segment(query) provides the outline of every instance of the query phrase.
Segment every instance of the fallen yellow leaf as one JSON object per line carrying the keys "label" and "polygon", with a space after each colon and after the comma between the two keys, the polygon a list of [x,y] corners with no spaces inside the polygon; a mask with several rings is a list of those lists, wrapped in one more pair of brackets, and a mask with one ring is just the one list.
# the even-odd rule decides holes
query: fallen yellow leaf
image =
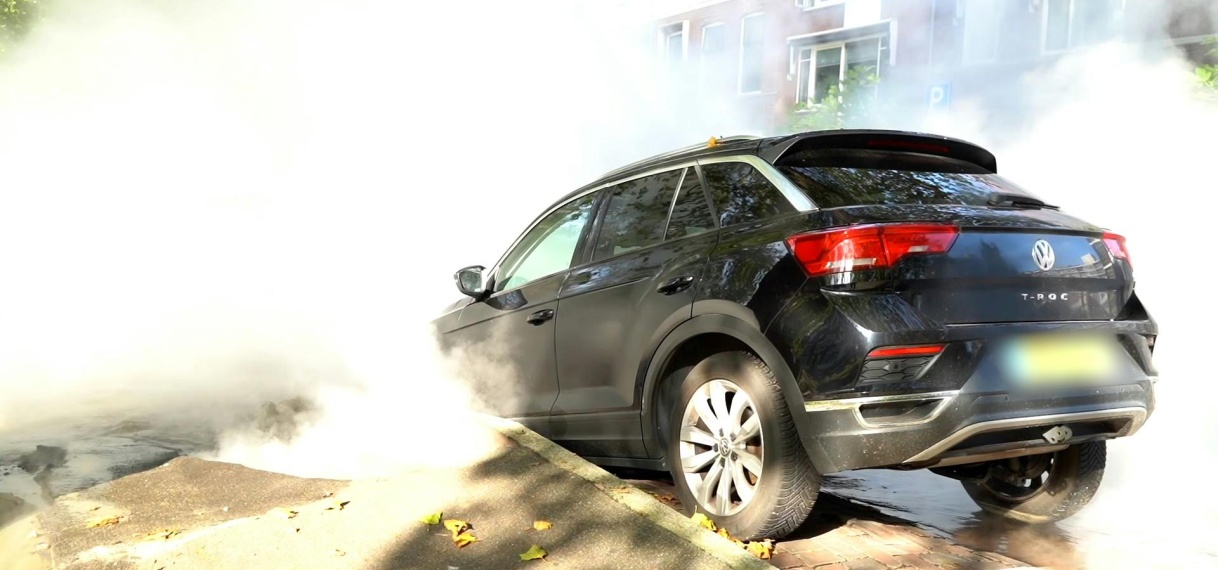
{"label": "fallen yellow leaf", "polygon": [[473,542],[477,541],[477,539],[472,533],[465,531],[454,537],[454,542],[457,547],[461,548]]}
{"label": "fallen yellow leaf", "polygon": [[669,495],[649,492],[652,496],[661,502],[665,504],[672,504],[677,502],[676,497]]}
{"label": "fallen yellow leaf", "polygon": [[533,545],[530,549],[520,555],[520,559],[523,561],[535,560],[544,558],[548,553],[539,545]]}
{"label": "fallen yellow leaf", "polygon": [[87,522],[87,528],[91,528],[107,526],[118,524],[121,522],[121,517],[117,516],[112,516],[110,517],[104,517],[96,518]]}
{"label": "fallen yellow leaf", "polygon": [[538,520],[533,523],[534,529],[539,530],[547,530],[551,529],[553,525],[550,521]]}
{"label": "fallen yellow leaf", "polygon": [[143,535],[143,538],[148,539],[156,539],[167,540],[181,533],[181,530],[163,530],[161,531],[153,532]]}
{"label": "fallen yellow leaf", "polygon": [[271,514],[282,518],[289,519],[293,518],[298,515],[298,512],[287,508],[282,507],[278,507],[271,510]]}
{"label": "fallen yellow leaf", "polygon": [[713,520],[709,519],[704,513],[696,513],[690,517],[695,523],[713,532],[717,530],[716,526]]}
{"label": "fallen yellow leaf", "polygon": [[420,519],[420,523],[421,522],[428,525],[435,525],[439,524],[443,513],[442,511],[437,511]]}
{"label": "fallen yellow leaf", "polygon": [[451,532],[454,539],[455,540],[458,535],[470,528],[469,524],[465,521],[453,519],[444,520],[444,527]]}
{"label": "fallen yellow leaf", "polygon": [[330,502],[329,502],[325,508],[325,510],[344,510],[345,505],[346,505],[351,501],[343,501],[335,500]]}
{"label": "fallen yellow leaf", "polygon": [[745,548],[745,543],[731,536],[727,529],[723,528],[719,528],[715,533],[719,535],[732,542],[733,544],[742,548]]}
{"label": "fallen yellow leaf", "polygon": [[773,552],[773,543],[771,539],[767,539],[759,542],[750,542],[747,546],[747,551],[762,559],[771,559]]}

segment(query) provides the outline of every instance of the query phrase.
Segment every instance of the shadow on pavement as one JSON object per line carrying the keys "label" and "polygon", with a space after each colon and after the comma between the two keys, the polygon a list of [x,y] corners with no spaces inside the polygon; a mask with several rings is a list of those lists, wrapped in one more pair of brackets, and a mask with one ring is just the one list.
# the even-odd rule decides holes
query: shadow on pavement
{"label": "shadow on pavement", "polygon": [[[409,535],[389,551],[378,567],[384,570],[410,568],[456,568],[464,570],[508,568],[521,563],[520,556],[535,543],[548,551],[547,560],[569,568],[592,569],[629,568],[720,568],[718,561],[617,502],[589,482],[558,468],[525,448],[512,445],[468,471],[466,478],[472,486],[468,497],[446,507],[444,518],[468,520],[480,541],[458,550],[442,525]],[[532,526],[537,519],[553,522],[552,530],[536,531]]]}
{"label": "shadow on pavement", "polygon": [[[564,567],[585,569],[634,568],[721,568],[719,561],[620,504],[587,481],[553,465],[531,451],[513,445],[468,471],[465,479],[474,485],[468,496],[446,507],[443,517],[470,521],[478,542],[458,550],[447,531],[440,527],[407,535],[386,556],[379,567],[385,570],[419,567],[456,568],[461,570],[500,569],[521,564],[520,555],[536,544],[548,551],[547,561]],[[553,522],[551,530],[537,531],[531,525],[538,519]]]}

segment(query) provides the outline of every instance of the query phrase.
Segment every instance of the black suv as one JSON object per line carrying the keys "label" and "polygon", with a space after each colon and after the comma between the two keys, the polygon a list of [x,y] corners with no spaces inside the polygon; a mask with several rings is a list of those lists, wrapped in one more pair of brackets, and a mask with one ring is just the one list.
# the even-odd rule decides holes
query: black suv
{"label": "black suv", "polygon": [[867,468],[922,469],[957,479],[983,509],[1025,522],[1059,521],[1081,509],[1097,491],[1106,462],[1105,440],[1134,434],[1154,408],[1152,351],[1158,328],[1135,295],[1130,259],[1123,237],[1059,211],[997,174],[994,154],[962,140],[910,132],[844,130],[766,138],[726,137],[631,164],[563,197],[533,222],[492,269],[469,266],[454,276],[464,297],[434,322],[446,350],[467,350],[503,364],[490,383],[498,410],[599,465],[670,470],[686,510],[706,513],[738,538],[781,537],[803,523],[816,499],[822,474]]}

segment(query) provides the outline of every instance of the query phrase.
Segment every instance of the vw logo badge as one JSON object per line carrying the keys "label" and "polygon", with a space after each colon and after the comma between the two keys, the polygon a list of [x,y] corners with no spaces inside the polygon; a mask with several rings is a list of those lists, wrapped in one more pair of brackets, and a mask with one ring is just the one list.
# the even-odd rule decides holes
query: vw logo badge
{"label": "vw logo badge", "polygon": [[1055,255],[1052,246],[1045,240],[1039,240],[1034,243],[1032,250],[1032,257],[1037,266],[1043,271],[1047,271],[1053,268],[1055,261]]}

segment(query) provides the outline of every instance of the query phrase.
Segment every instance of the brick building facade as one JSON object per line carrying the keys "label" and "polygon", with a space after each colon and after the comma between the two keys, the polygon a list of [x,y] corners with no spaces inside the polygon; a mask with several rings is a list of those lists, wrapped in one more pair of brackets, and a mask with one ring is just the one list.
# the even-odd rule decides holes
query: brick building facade
{"label": "brick building facade", "polygon": [[1049,64],[1074,49],[1114,39],[1184,50],[1198,56],[1200,39],[1215,33],[1213,21],[1218,11],[1211,3],[1195,0],[709,0],[656,21],[656,47],[690,96],[726,100],[758,118],[760,129],[778,130],[800,103],[814,104],[853,69],[873,69],[882,79],[873,96],[905,108],[950,111],[952,100],[971,99],[992,107],[1016,111],[1021,104],[1019,91],[996,86],[996,78],[1010,78]]}

